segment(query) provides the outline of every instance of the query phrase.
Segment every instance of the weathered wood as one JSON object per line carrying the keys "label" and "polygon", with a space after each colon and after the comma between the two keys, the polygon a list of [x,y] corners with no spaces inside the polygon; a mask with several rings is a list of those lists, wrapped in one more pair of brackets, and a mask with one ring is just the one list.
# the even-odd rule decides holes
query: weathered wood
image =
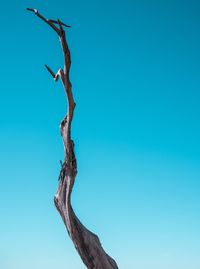
{"label": "weathered wood", "polygon": [[58,34],[62,49],[64,58],[64,70],[60,68],[56,75],[46,64],[45,66],[55,81],[61,78],[66,93],[68,104],[68,110],[66,115],[60,125],[60,129],[63,141],[65,154],[64,163],[61,162],[61,171],[59,177],[59,183],[57,191],[54,198],[54,202],[57,209],[60,214],[67,229],[69,235],[74,244],[75,247],[87,268],[90,269],[117,269],[118,267],[115,261],[106,253],[102,247],[98,237],[84,226],[77,217],[74,212],[71,205],[71,195],[77,172],[77,164],[74,149],[74,143],[71,137],[71,127],[75,106],[69,74],[71,62],[70,50],[69,50],[66,38],[66,34],[62,26],[70,27],[59,20],[49,20],[44,17],[35,9],[29,8],[26,9],[32,12],[46,23]]}

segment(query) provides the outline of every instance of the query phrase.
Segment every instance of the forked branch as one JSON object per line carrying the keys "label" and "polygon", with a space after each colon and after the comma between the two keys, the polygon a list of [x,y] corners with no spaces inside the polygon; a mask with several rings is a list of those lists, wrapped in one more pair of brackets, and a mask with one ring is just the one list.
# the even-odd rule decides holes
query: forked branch
{"label": "forked branch", "polygon": [[98,238],[95,234],[91,232],[79,221],[74,212],[71,205],[71,194],[77,171],[77,164],[74,149],[74,143],[71,137],[71,125],[75,106],[69,74],[71,63],[71,57],[66,38],[66,35],[63,27],[70,27],[59,20],[48,20],[35,9],[27,8],[27,10],[32,12],[41,19],[57,33],[61,44],[64,58],[64,69],[59,69],[58,73],[54,73],[49,66],[45,65],[48,71],[55,81],[61,78],[66,93],[68,104],[68,111],[60,126],[60,129],[64,144],[65,154],[64,163],[61,162],[61,169],[59,177],[59,183],[57,191],[54,197],[54,203],[61,216],[69,234],[81,258],[88,269],[118,269],[116,262],[104,251]]}

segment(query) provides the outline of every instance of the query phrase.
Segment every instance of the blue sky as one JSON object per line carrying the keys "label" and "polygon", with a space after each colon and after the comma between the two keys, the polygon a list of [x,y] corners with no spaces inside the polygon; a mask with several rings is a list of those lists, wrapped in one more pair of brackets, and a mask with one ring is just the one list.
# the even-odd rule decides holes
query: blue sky
{"label": "blue sky", "polygon": [[0,107],[1,148],[0,161],[1,165],[0,174],[0,210],[1,214],[0,229],[0,269],[50,269],[59,268],[80,269],[84,267],[69,238],[61,219],[53,206],[53,197],[56,190],[60,166],[59,160],[63,158],[63,149],[59,129],[59,125],[66,112],[66,99],[61,83],[54,83],[44,68],[44,64],[48,64],[55,71],[62,66],[63,61],[59,42],[55,33],[31,13],[26,12],[25,7],[33,7],[49,18],[59,18],[73,26],[67,33],[72,56],[71,77],[75,99],[77,104],[73,124],[73,135],[78,163],[78,174],[73,194],[73,206],[81,221],[91,230],[98,234],[105,249],[117,262],[121,269],[200,269],[200,235],[199,231],[200,223],[200,142],[200,119],[200,34],[200,5],[198,1],[148,1],[143,0],[105,1],[63,1],[28,1],[16,0],[11,4],[8,0],[1,3],[0,29],[1,33],[0,54],[1,90]]}

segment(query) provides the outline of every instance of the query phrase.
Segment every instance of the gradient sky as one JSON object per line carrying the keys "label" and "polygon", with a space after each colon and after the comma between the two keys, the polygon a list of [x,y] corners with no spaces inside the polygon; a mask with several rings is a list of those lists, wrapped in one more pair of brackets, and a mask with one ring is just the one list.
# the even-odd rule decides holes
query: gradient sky
{"label": "gradient sky", "polygon": [[54,207],[53,200],[60,168],[59,160],[63,158],[63,148],[59,130],[59,125],[66,112],[66,101],[64,91],[60,82],[55,84],[45,69],[43,64],[48,64],[55,71],[61,67],[63,62],[59,41],[55,33],[46,25],[31,13],[26,12],[25,7],[37,8],[41,13],[49,18],[59,18],[73,26],[67,33],[72,56],[71,77],[75,100],[77,104],[74,117],[73,129],[78,167],[78,174],[73,193],[73,206],[79,218],[89,229],[98,234],[105,249],[117,262],[120,269],[200,269],[200,124],[200,1],[168,0],[163,1],[137,0],[116,0],[30,1],[14,0],[1,2],[0,30],[1,34],[0,51],[1,92],[0,97],[0,150],[0,190],[0,269],[85,269],[70,240],[60,217]]}

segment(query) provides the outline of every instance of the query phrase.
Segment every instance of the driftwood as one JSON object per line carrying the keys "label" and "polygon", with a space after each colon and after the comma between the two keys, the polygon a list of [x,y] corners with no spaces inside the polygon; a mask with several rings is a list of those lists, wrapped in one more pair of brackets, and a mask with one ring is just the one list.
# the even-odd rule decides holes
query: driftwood
{"label": "driftwood", "polygon": [[32,12],[50,26],[58,35],[64,55],[64,69],[59,69],[57,73],[54,73],[49,66],[45,65],[48,71],[56,82],[60,77],[66,93],[68,104],[68,110],[66,115],[60,125],[60,129],[63,141],[65,154],[64,163],[61,162],[61,169],[59,177],[59,183],[57,191],[54,197],[54,202],[57,209],[60,214],[67,229],[69,235],[74,244],[74,245],[82,260],[88,269],[117,269],[118,267],[115,261],[106,253],[102,247],[98,237],[84,226],[79,220],[72,209],[71,202],[71,194],[77,172],[77,164],[74,149],[74,143],[71,137],[71,126],[75,105],[72,90],[72,86],[69,78],[69,74],[71,62],[71,57],[66,38],[66,34],[63,27],[71,27],[58,20],[46,19],[36,9],[28,8],[26,9]]}

